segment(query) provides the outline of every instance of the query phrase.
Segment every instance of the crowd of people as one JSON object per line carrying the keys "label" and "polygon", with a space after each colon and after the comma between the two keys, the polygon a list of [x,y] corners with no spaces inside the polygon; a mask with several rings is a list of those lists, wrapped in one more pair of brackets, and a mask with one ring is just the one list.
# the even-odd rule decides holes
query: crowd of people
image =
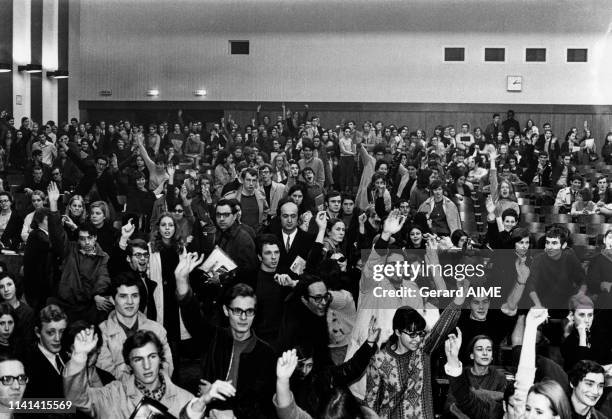
{"label": "crowd of people", "polygon": [[[559,134],[546,121],[519,123],[511,110],[503,121],[497,112],[486,127],[439,125],[431,133],[379,121],[345,122],[328,130],[306,104],[304,111],[265,115],[259,105],[250,124],[241,127],[230,116],[205,123],[189,119],[179,110],[173,119],[144,125],[130,121],[77,121],[41,124],[24,116],[18,127],[7,112],[0,113],[0,384],[0,414],[13,414],[16,401],[36,399],[66,399],[76,407],[73,417],[129,418],[143,403],[180,418],[472,418],[611,418],[612,315],[612,227],[604,222],[612,216],[612,132],[607,133],[600,151],[588,124]],[[420,270],[419,266],[481,266],[481,275]],[[414,267],[414,277],[378,268],[403,263]],[[200,366],[195,380],[187,370],[191,363]],[[478,293],[483,289],[499,289],[499,294]]]}

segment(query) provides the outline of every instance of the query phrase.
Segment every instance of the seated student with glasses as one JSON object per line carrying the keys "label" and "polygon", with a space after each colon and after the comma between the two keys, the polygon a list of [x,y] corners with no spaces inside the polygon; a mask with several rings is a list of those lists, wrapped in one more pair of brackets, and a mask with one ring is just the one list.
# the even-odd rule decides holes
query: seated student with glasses
{"label": "seated student with glasses", "polygon": [[[394,315],[392,323],[394,332],[389,339],[372,358],[367,370],[365,404],[382,417],[395,418],[421,418],[434,419],[431,379],[431,356],[442,342],[442,338],[447,336],[456,325],[464,301],[464,297],[455,297],[454,301],[447,306],[430,332],[426,331],[426,321],[419,312],[408,306],[398,308]],[[463,287],[469,286],[464,280]]]}
{"label": "seated student with glasses", "polygon": [[220,381],[229,383],[235,387],[236,395],[224,402],[216,401],[207,406],[207,411],[231,411],[237,417],[273,417],[272,396],[274,392],[274,372],[275,354],[272,348],[253,333],[252,326],[256,311],[256,295],[251,287],[242,283],[237,284],[227,290],[223,303],[223,311],[229,322],[229,329],[213,326],[202,317],[198,300],[189,284],[189,274],[203,261],[203,256],[184,252],[175,271],[177,297],[179,301],[182,317],[189,332],[197,342],[197,347],[202,348],[202,377],[199,395],[207,394],[213,385]]}
{"label": "seated student with glasses", "polygon": [[18,402],[22,400],[29,379],[25,372],[23,363],[19,360],[10,356],[2,356],[0,358],[0,411],[14,407],[16,402]]}

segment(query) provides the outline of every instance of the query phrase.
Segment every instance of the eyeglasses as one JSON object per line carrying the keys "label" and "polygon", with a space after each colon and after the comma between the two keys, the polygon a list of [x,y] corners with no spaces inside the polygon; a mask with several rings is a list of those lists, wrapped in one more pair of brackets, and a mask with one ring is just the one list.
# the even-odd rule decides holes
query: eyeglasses
{"label": "eyeglasses", "polygon": [[16,379],[19,384],[20,385],[24,385],[28,383],[29,379],[27,375],[23,374],[22,375],[16,376],[4,376],[0,377],[0,381],[3,385],[8,386],[14,385],[13,384]]}
{"label": "eyeglasses", "polygon": [[174,212],[178,213],[182,213],[185,211],[182,209],[175,209]]}
{"label": "eyeglasses", "polygon": [[255,314],[255,309],[251,308],[245,310],[235,307],[227,307],[227,308],[233,315],[238,317],[242,317],[243,315],[247,317],[253,317]]}
{"label": "eyeglasses", "polygon": [[149,252],[144,252],[140,253],[133,253],[132,256],[138,259],[145,259],[150,257],[150,256]]}
{"label": "eyeglasses", "polygon": [[346,262],[347,258],[344,256],[342,256],[336,259],[333,260],[335,260],[339,263],[343,263]]}
{"label": "eyeglasses", "polygon": [[327,303],[331,301],[332,297],[332,296],[328,291],[326,294],[322,295],[316,295],[314,296],[308,295],[308,298],[312,299],[316,304]]}
{"label": "eyeglasses", "polygon": [[421,338],[426,337],[424,336],[428,333],[425,331],[416,331],[410,332],[403,330],[402,329],[401,333],[407,335],[409,338],[414,339],[418,337]]}

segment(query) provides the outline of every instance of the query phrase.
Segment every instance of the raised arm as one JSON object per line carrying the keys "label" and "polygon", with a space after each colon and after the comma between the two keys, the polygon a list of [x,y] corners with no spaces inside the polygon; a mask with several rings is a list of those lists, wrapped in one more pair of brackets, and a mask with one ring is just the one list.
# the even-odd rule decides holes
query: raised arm
{"label": "raised arm", "polygon": [[48,218],[49,238],[52,248],[55,253],[64,257],[69,250],[69,244],[67,236],[61,222],[61,218],[58,212],[58,204],[57,204],[60,194],[55,182],[51,182],[48,187],[48,198],[50,209],[50,213]]}
{"label": "raised arm", "polygon": [[135,140],[137,145],[140,152],[140,154],[150,172],[153,172],[155,169],[155,164],[151,158],[150,158],[146,149],[144,145],[144,137],[142,133],[138,133],[135,137]]}

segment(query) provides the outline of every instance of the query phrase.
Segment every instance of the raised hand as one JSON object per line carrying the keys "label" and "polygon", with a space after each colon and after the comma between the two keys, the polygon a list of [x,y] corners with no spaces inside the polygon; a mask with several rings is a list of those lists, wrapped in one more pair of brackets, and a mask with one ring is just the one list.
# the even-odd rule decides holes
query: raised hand
{"label": "raised hand", "polygon": [[548,317],[548,310],[542,307],[532,307],[529,311],[526,318],[526,324],[531,325],[536,327],[546,321]]}
{"label": "raised hand", "polygon": [[378,340],[381,332],[381,328],[377,326],[377,320],[375,316],[371,316],[368,329],[368,333],[367,342],[373,344],[375,344]]}
{"label": "raised hand", "polygon": [[133,218],[130,218],[127,223],[123,226],[122,227],[121,232],[121,236],[126,239],[128,239],[131,237],[135,230],[135,226],[133,222]]}
{"label": "raised hand", "polygon": [[175,174],[176,170],[175,166],[171,164],[168,165],[166,170],[170,178],[173,178]]}
{"label": "raised hand", "polygon": [[358,218],[358,220],[360,225],[364,225],[367,219],[367,215],[364,211],[364,213],[360,214]]}
{"label": "raised hand", "polygon": [[457,334],[449,334],[447,339],[445,343],[445,352],[449,363],[454,362],[458,363],[459,357],[459,352],[461,347],[462,341],[462,335],[461,331],[458,327],[456,328]]}
{"label": "raised hand", "polygon": [[199,265],[203,262],[204,258],[204,254],[198,256],[197,252],[188,253],[185,248],[180,256],[179,261],[174,273],[177,278],[187,278],[190,273]]}
{"label": "raised hand", "polygon": [[92,351],[96,346],[98,339],[93,327],[88,328],[83,330],[76,335],[74,340],[73,347],[73,352],[76,353],[86,355]]}
{"label": "raised hand", "polygon": [[297,366],[298,360],[297,354],[295,349],[284,352],[278,359],[276,370],[277,379],[285,380],[289,380],[294,371]]}
{"label": "raised hand", "polygon": [[319,229],[319,230],[323,230],[326,228],[327,224],[327,213],[324,211],[319,211],[316,216],[315,220]]}
{"label": "raised hand", "polygon": [[51,203],[52,202],[57,203],[58,199],[59,201],[60,193],[56,183],[54,182],[50,182],[47,189],[49,202]]}
{"label": "raised hand", "polygon": [[399,210],[395,209],[389,215],[385,221],[383,227],[383,232],[391,235],[395,234],[400,231],[406,221],[406,217],[401,215],[400,214]]}

